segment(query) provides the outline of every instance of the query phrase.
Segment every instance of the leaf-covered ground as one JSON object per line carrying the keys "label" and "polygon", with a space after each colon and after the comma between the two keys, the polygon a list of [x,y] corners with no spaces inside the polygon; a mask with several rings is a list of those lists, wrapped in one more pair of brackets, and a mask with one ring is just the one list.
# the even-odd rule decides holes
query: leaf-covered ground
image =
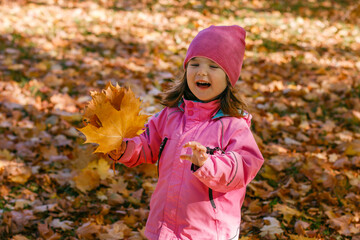
{"label": "leaf-covered ground", "polygon": [[55,0],[11,1],[2,0],[0,6],[0,239],[142,239],[147,216],[150,196],[156,185],[157,174],[155,165],[146,165],[130,169],[117,164],[115,174],[108,159],[101,155],[92,154],[94,147],[83,143],[85,138],[75,129],[83,126],[81,119],[84,107],[90,99],[90,91],[103,89],[108,81],[130,87],[143,101],[144,112],[152,114],[160,110],[158,95],[177,75],[189,43],[198,31],[212,24],[221,25],[239,24],[247,30],[247,51],[238,91],[245,95],[252,110],[254,134],[266,160],[256,179],[249,185],[243,209],[241,239],[360,239],[360,34],[359,21],[360,5],[357,1],[314,0],[274,1],[257,0],[235,1],[163,1]]}

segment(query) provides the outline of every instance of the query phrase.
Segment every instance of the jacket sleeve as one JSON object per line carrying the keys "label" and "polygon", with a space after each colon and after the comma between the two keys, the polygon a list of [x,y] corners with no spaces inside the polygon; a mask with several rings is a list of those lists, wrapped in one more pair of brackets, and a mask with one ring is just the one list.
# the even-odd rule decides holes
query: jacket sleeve
{"label": "jacket sleeve", "polygon": [[232,133],[224,152],[217,151],[214,155],[210,155],[203,166],[197,169],[194,174],[197,178],[207,186],[212,189],[219,192],[226,192],[244,187],[254,178],[264,162],[264,160],[256,143],[250,128],[245,124],[240,128]]}
{"label": "jacket sleeve", "polygon": [[157,156],[159,152],[159,148],[162,140],[161,137],[161,132],[158,126],[162,126],[163,122],[162,122],[166,117],[166,109],[165,109],[151,117],[147,124],[145,126],[145,131],[140,135],[136,137],[128,139],[123,139],[128,142],[126,149],[119,162],[129,167],[134,167],[142,163],[155,163],[157,160]]}

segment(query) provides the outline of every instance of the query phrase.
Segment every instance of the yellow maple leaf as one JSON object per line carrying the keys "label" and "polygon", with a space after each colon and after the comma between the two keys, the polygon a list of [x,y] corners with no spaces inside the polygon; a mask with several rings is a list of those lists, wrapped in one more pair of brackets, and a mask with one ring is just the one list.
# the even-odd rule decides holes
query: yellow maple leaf
{"label": "yellow maple leaf", "polygon": [[126,224],[129,226],[133,226],[139,221],[137,217],[133,215],[126,215],[123,219],[123,220],[125,223]]}
{"label": "yellow maple leaf", "polygon": [[108,161],[103,158],[101,158],[97,161],[94,161],[90,163],[89,164],[86,168],[88,169],[92,169],[96,171],[99,175],[101,180],[102,180],[106,179],[109,175],[110,163],[109,165]]}
{"label": "yellow maple leaf", "polygon": [[79,129],[86,137],[85,143],[95,143],[99,145],[94,152],[98,152],[107,153],[113,150],[119,149],[124,138],[132,138],[142,133],[144,125],[149,115],[144,115],[140,114],[140,100],[136,98],[133,92],[129,89],[122,88],[116,85],[116,87],[109,83],[106,88],[101,93],[97,92],[91,92],[92,99],[85,110],[84,117],[87,124],[84,128]]}
{"label": "yellow maple leaf", "polygon": [[284,204],[276,204],[274,207],[274,211],[278,211],[283,214],[283,216],[284,220],[288,223],[290,223],[290,222],[295,215],[295,217],[299,217],[303,214],[301,212],[295,209]]}
{"label": "yellow maple leaf", "polygon": [[89,169],[84,169],[78,175],[74,177],[74,181],[77,188],[81,191],[85,193],[86,192],[92,190],[96,188],[100,185],[100,178],[99,174],[95,170]]}
{"label": "yellow maple leaf", "polygon": [[116,110],[120,110],[121,103],[127,92],[125,88],[122,88],[118,86],[119,85],[114,86],[110,83],[108,83],[106,88],[103,92],[112,105]]}

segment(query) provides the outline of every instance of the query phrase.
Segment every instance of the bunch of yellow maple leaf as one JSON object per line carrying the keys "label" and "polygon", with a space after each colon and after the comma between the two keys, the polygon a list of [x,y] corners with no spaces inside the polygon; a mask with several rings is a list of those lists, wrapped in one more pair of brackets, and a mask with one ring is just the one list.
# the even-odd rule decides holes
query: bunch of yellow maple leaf
{"label": "bunch of yellow maple leaf", "polygon": [[105,88],[105,89],[100,92],[92,91],[91,94],[92,99],[87,106],[83,115],[86,126],[83,128],[79,129],[86,137],[85,143],[95,143],[99,145],[94,152],[108,153],[114,150],[119,149],[124,138],[132,138],[142,133],[144,125],[149,115],[140,114],[140,109],[141,101],[137,98],[131,90],[121,87],[117,83],[115,87],[109,82]]}

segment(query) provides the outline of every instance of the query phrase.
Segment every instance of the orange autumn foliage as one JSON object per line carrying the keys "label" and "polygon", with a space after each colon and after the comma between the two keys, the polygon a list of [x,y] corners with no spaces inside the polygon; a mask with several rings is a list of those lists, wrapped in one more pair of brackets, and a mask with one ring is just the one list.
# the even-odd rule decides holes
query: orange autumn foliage
{"label": "orange autumn foliage", "polygon": [[149,115],[140,114],[141,107],[140,109],[141,102],[130,89],[123,88],[118,85],[114,86],[110,83],[108,83],[105,89],[100,92],[91,92],[92,99],[89,103],[84,113],[84,120],[86,127],[78,129],[87,137],[85,143],[95,143],[99,145],[94,152],[108,153],[113,150],[119,149],[124,138],[132,138],[142,133],[144,125]]}

